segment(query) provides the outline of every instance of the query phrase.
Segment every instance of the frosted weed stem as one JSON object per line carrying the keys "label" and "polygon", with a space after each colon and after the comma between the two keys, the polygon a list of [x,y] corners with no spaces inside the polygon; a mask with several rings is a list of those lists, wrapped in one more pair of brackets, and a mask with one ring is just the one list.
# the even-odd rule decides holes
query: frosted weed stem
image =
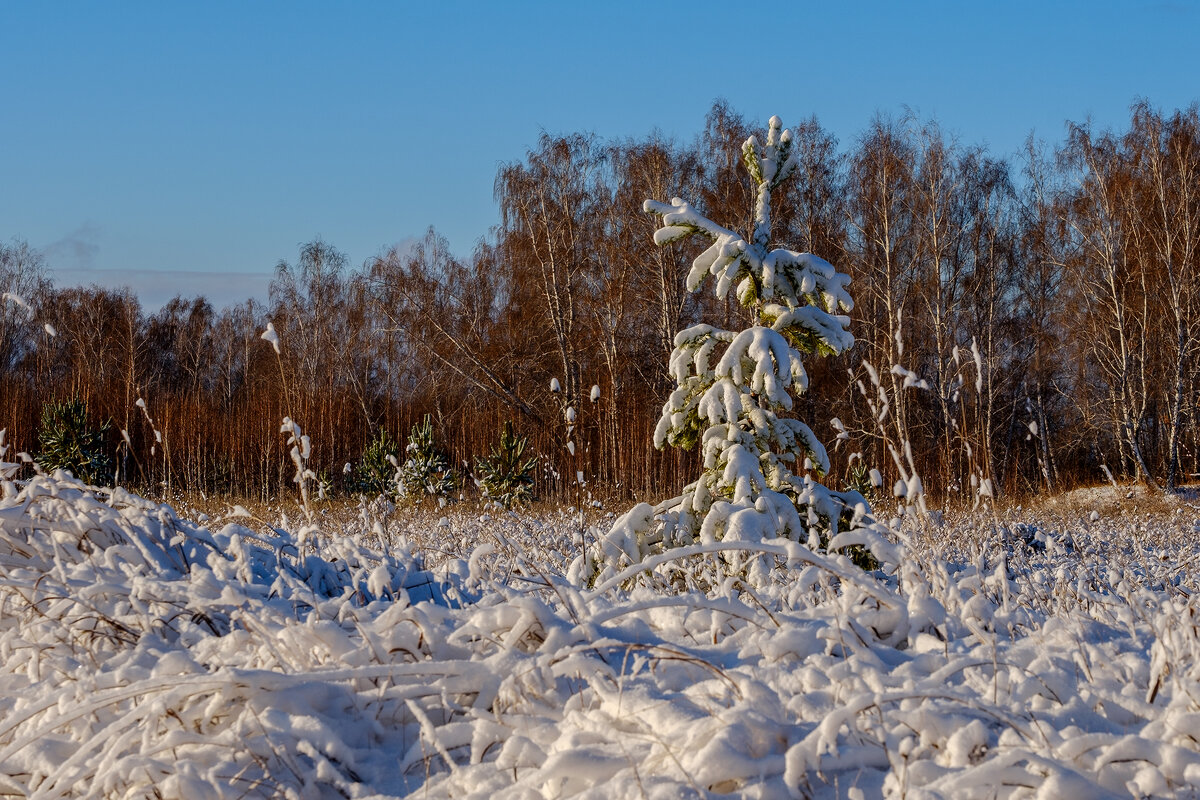
{"label": "frosted weed stem", "polygon": [[[280,375],[280,385],[288,413],[283,419],[280,432],[290,436],[286,444],[291,445],[290,455],[297,470],[292,481],[298,484],[303,511],[310,529],[314,522],[308,482],[318,476],[307,466],[311,453],[311,439],[303,434],[300,426],[293,420],[291,399],[287,390],[287,383],[281,353],[280,338],[272,323],[268,322],[266,330],[259,337],[270,343],[275,353]],[[309,531],[305,530],[300,538],[303,539]]]}

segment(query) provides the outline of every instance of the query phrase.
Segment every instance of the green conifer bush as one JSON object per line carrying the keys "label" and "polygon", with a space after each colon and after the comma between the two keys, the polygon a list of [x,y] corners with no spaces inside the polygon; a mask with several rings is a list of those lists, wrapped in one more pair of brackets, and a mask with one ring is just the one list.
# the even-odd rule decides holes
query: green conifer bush
{"label": "green conifer bush", "polygon": [[421,423],[415,424],[411,430],[405,453],[406,457],[399,470],[398,477],[400,498],[407,502],[415,504],[427,497],[434,497],[443,502],[450,498],[457,485],[449,458],[436,444],[430,415],[426,415]]}
{"label": "green conifer bush", "polygon": [[485,497],[509,509],[528,505],[533,499],[534,475],[537,459],[532,457],[526,458],[527,437],[515,435],[511,422],[505,422],[502,430],[498,447],[493,447],[489,456],[476,462],[479,476],[479,483]]}
{"label": "green conifer bush", "polygon": [[106,440],[110,426],[107,421],[97,428],[91,426],[88,421],[86,406],[78,399],[43,404],[38,440],[39,450],[36,460],[46,472],[58,469],[66,470],[88,484],[107,485],[112,481],[112,461],[106,450]]}
{"label": "green conifer bush", "polygon": [[376,434],[364,451],[358,464],[352,468],[347,479],[347,489],[352,493],[374,497],[382,495],[396,498],[398,491],[398,485],[396,477],[398,469],[399,445],[391,438],[386,429],[380,427]]}

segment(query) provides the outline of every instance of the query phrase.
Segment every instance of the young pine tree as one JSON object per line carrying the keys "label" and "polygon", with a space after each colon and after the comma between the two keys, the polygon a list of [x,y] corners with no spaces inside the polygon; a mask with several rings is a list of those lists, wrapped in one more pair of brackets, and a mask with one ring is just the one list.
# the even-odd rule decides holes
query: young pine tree
{"label": "young pine tree", "polygon": [[485,497],[509,509],[526,505],[533,500],[534,472],[537,461],[535,457],[524,458],[528,438],[514,434],[511,422],[506,421],[502,430],[498,448],[494,447],[488,457],[477,462],[477,470],[479,474],[479,483]]}
{"label": "young pine tree", "polygon": [[443,501],[449,498],[456,487],[456,481],[447,455],[436,445],[430,416],[426,415],[421,423],[414,425],[411,431],[406,449],[406,458],[398,472],[400,496],[409,503],[418,503],[426,497],[431,496]]}
{"label": "young pine tree", "polygon": [[399,445],[392,440],[385,428],[380,427],[377,433],[363,453],[359,463],[352,468],[347,476],[347,488],[352,493],[375,497],[381,495],[395,497],[399,491],[396,476],[398,466]]}
{"label": "young pine tree", "polygon": [[643,502],[630,511],[572,567],[577,580],[588,580],[667,548],[720,540],[758,541],[782,536],[807,543],[810,548],[869,542],[872,536],[844,537],[833,543],[841,524],[859,524],[870,509],[859,492],[833,492],[817,481],[830,469],[827,452],[807,424],[784,415],[793,408],[792,393],[803,393],[809,384],[802,357],[843,353],[855,343],[848,329],[852,300],[847,290],[849,277],[815,255],[771,248],[771,193],[796,170],[797,162],[790,135],[773,116],[764,147],[752,135],[742,147],[743,160],[757,187],[753,226],[749,240],[713,222],[679,197],[668,204],[647,199],[644,209],[662,218],[653,240],[660,245],[695,235],[707,239],[710,245],[694,260],[685,285],[697,292],[711,275],[718,299],[733,289],[739,302],[751,311],[756,324],[742,331],[726,331],[707,324],[694,325],[676,335],[669,368],[677,386],[665,404],[655,434],[655,446],[702,447],[703,472],[681,495],[654,508]]}
{"label": "young pine tree", "polygon": [[104,446],[109,426],[107,422],[95,429],[88,424],[86,406],[77,398],[68,401],[47,403],[43,406],[38,436],[39,450],[36,461],[48,472],[58,469],[67,470],[85,483],[103,485],[110,483],[112,478],[112,462]]}

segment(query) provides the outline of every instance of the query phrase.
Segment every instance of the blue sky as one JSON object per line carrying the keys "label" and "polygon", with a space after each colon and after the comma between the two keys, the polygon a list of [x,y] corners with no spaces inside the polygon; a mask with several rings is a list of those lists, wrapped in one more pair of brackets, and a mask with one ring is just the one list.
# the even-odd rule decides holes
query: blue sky
{"label": "blue sky", "polygon": [[1017,150],[1030,130],[1052,143],[1061,140],[1067,119],[1121,127],[1136,96],[1168,110],[1200,100],[1200,4],[1193,2],[838,3],[794,2],[755,5],[771,17],[708,2],[520,3],[0,2],[0,241],[18,237],[43,250],[60,283],[130,283],[151,307],[178,291],[207,293],[220,304],[264,289],[275,262],[295,258],[300,244],[319,235],[347,253],[354,265],[434,225],[464,256],[498,219],[491,188],[498,164],[521,158],[541,132],[591,131],[603,137],[642,136],[654,128],[686,140],[697,134],[715,97],[756,121],[778,113],[786,123],[813,114],[846,144],[879,112],[899,115],[908,107],[970,143],[987,143],[999,155]]}

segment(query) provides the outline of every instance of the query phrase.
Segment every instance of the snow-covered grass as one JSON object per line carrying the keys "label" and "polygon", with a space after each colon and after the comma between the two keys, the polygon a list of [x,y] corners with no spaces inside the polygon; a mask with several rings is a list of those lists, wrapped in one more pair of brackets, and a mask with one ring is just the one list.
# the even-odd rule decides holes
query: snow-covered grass
{"label": "snow-covered grass", "polygon": [[[1094,517],[1078,506],[948,518],[942,525],[914,523],[902,533],[902,564],[894,574],[871,573],[785,540],[682,548],[592,589],[571,586],[562,575],[583,544],[573,514],[525,516],[460,512],[396,522],[367,506],[343,524],[300,536],[260,514],[200,524],[121,490],[95,492],[61,475],[0,484],[0,795],[43,797],[651,797],[1196,797],[1200,783],[1200,556],[1192,508]],[[737,565],[757,551],[777,564],[756,586],[738,576]]]}

